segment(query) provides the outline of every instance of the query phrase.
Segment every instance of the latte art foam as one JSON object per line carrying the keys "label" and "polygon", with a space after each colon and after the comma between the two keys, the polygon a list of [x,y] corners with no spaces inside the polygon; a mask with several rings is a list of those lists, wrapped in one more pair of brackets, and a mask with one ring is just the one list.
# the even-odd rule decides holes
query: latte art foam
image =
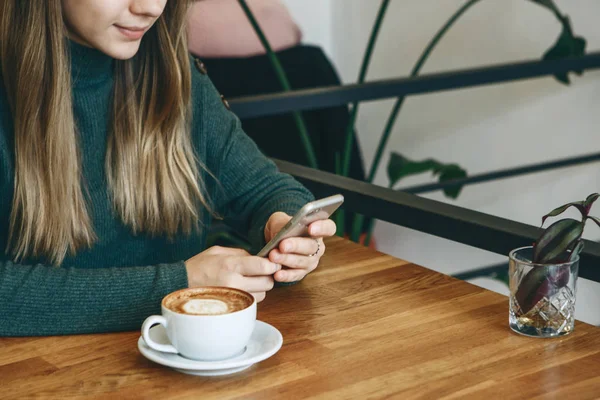
{"label": "latte art foam", "polygon": [[207,315],[214,315],[225,314],[230,312],[228,305],[224,302],[220,300],[212,299],[190,299],[183,304],[181,308],[186,314]]}
{"label": "latte art foam", "polygon": [[199,288],[176,292],[167,297],[163,303],[164,306],[175,312],[188,315],[210,316],[221,315],[232,313],[245,309],[253,304],[254,298],[250,295],[234,289],[224,288]]}

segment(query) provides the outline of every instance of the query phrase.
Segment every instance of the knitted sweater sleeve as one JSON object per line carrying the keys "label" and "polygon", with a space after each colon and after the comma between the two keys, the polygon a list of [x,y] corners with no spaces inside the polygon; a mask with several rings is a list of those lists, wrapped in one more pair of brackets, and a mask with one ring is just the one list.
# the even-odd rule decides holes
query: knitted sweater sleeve
{"label": "knitted sweater sleeve", "polygon": [[[195,79],[199,81],[197,106],[201,108],[200,118],[206,142],[208,163],[211,171],[215,172],[218,183],[221,207],[225,209],[226,221],[235,221],[242,231],[247,232],[254,249],[258,250],[264,243],[264,227],[268,219],[274,212],[281,211],[293,216],[305,203],[314,200],[313,195],[303,186],[291,176],[280,172],[274,163],[265,156],[244,132],[239,119],[230,111],[213,85],[206,75],[201,75],[197,73]],[[285,142],[284,137],[286,133],[282,133],[282,146]]]}
{"label": "knitted sweater sleeve", "polygon": [[187,287],[187,273],[183,262],[161,265],[124,268],[100,268],[96,269],[55,267],[46,265],[21,265],[6,261],[0,263],[0,336],[31,336],[94,333],[136,330],[140,328],[144,319],[151,314],[160,314],[161,299],[167,294],[176,290]]}

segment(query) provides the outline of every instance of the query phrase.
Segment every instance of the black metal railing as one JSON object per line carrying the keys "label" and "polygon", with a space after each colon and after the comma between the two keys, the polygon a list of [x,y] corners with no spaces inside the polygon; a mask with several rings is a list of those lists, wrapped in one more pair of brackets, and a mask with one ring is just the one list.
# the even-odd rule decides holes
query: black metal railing
{"label": "black metal railing", "polygon": [[[536,227],[416,196],[412,194],[441,190],[450,186],[477,184],[537,172],[600,161],[600,152],[565,159],[553,160],[537,164],[488,172],[459,180],[409,187],[400,192],[282,161],[276,161],[282,170],[295,176],[319,197],[341,192],[346,197],[345,208],[363,215],[393,223],[478,248],[505,255],[512,249],[530,244],[540,235],[541,229]],[[600,52],[594,52],[581,57],[547,61],[529,61],[430,74],[412,78],[403,78],[375,81],[363,84],[335,86],[231,99],[230,103],[233,111],[242,119],[274,115],[296,111],[320,109],[352,103],[415,95],[537,78],[575,71],[600,69]],[[581,257],[580,276],[600,282],[600,244],[587,241]],[[502,267],[492,266],[492,271],[498,271]],[[471,271],[469,276],[483,271]]]}
{"label": "black metal railing", "polygon": [[335,86],[237,98],[229,100],[232,109],[241,119],[272,115],[295,111],[319,109],[352,103],[429,93],[487,85],[554,75],[571,71],[582,71],[600,68],[600,52],[595,52],[581,57],[547,61],[530,61],[430,74],[412,78],[402,78],[376,81],[360,84]]}
{"label": "black metal railing", "polygon": [[[318,197],[323,197],[339,193],[344,195],[346,209],[374,218],[499,254],[506,255],[513,249],[532,244],[542,232],[540,228],[487,214],[393,190],[344,177],[279,160],[274,160],[281,171],[291,174],[302,183]],[[586,240],[580,263],[580,276],[600,283],[600,244]]]}

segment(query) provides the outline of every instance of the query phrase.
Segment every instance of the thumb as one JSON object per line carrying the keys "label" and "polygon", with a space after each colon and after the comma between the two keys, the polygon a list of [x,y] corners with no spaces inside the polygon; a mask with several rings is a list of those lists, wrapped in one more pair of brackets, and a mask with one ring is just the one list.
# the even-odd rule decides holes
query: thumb
{"label": "thumb", "polygon": [[293,218],[287,214],[283,212],[277,212],[272,214],[266,224],[264,232],[265,238],[268,243],[271,239]]}

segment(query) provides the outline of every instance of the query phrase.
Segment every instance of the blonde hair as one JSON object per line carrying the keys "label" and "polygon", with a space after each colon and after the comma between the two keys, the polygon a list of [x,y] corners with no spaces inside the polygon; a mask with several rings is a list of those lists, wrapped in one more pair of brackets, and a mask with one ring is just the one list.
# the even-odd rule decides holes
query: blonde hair
{"label": "blonde hair", "polygon": [[[96,239],[85,196],[80,155],[73,110],[69,47],[62,9],[61,0],[46,0],[42,2],[3,0],[0,10],[0,68],[14,122],[15,150],[15,183],[7,251],[17,260],[32,257],[44,257],[57,266],[69,255],[92,245]],[[135,234],[142,233],[172,237],[178,233],[191,233],[198,226],[200,206],[210,209],[200,176],[201,165],[195,156],[190,135],[191,72],[186,39],[186,18],[190,0],[168,1],[164,12],[143,40],[139,53],[131,60],[115,62],[115,80],[111,130],[109,134],[106,162],[108,182],[115,209],[122,220]]]}

